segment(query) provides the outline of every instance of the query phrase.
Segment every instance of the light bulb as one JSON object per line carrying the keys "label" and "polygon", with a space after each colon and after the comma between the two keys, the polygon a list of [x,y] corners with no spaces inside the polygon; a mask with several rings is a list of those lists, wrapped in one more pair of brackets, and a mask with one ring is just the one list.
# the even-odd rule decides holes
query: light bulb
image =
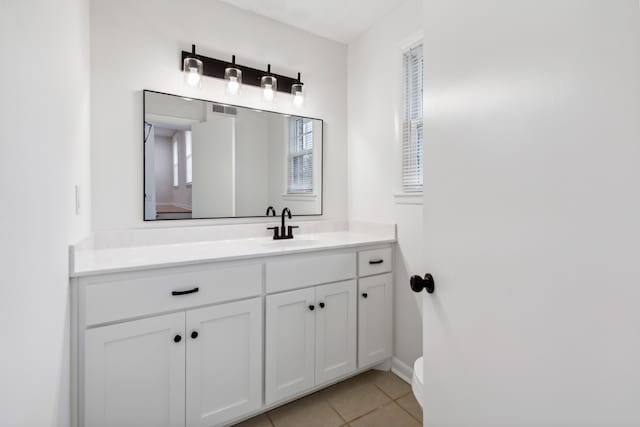
{"label": "light bulb", "polygon": [[240,85],[238,82],[236,77],[230,77],[230,79],[227,84],[227,90],[230,95],[235,95],[238,93]]}
{"label": "light bulb", "polygon": [[301,75],[302,74],[298,73],[298,77],[295,83],[292,84],[291,92],[293,96],[293,102],[294,106],[298,107],[302,106],[304,102],[303,85],[304,85],[301,81]]}
{"label": "light bulb", "polygon": [[192,51],[191,56],[187,56],[183,61],[184,81],[187,86],[194,87],[200,87],[202,79],[201,78],[203,74],[203,62],[197,58],[195,49],[195,45],[192,45]]}
{"label": "light bulb", "polygon": [[265,86],[263,92],[263,96],[266,101],[271,102],[272,102],[274,98],[274,94],[273,87],[271,84],[265,84]]}
{"label": "light bulb", "polygon": [[200,75],[197,68],[190,68],[188,73],[187,74],[187,83],[189,86],[196,87],[200,84]]}

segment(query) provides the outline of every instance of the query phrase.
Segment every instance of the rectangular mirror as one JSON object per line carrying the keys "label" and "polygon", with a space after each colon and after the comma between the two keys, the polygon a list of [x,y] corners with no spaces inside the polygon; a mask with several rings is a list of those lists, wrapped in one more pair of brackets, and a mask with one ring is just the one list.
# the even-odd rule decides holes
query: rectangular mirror
{"label": "rectangular mirror", "polygon": [[283,114],[189,98],[144,90],[144,220],[253,217],[265,216],[267,206],[273,206],[278,213],[288,206],[294,215],[322,215],[323,120]]}

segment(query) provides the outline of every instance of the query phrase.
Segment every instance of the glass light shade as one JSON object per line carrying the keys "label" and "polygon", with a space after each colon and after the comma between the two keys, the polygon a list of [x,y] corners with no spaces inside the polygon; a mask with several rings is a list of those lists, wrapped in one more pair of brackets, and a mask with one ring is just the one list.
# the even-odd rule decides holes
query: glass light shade
{"label": "glass light shade", "polygon": [[261,87],[263,90],[263,97],[265,101],[270,102],[274,102],[277,90],[277,79],[272,76],[263,76],[261,79]]}
{"label": "glass light shade", "polygon": [[230,95],[234,95],[238,94],[242,83],[242,71],[239,69],[233,67],[229,67],[225,69],[225,75],[224,77],[227,82],[227,93]]}
{"label": "glass light shade", "polygon": [[183,67],[185,82],[188,86],[195,87],[200,87],[202,79],[203,71],[203,62],[196,58],[192,57],[186,57],[183,63]]}
{"label": "glass light shade", "polygon": [[302,106],[304,102],[303,85],[302,83],[293,83],[291,92],[293,96],[293,104],[298,107]]}

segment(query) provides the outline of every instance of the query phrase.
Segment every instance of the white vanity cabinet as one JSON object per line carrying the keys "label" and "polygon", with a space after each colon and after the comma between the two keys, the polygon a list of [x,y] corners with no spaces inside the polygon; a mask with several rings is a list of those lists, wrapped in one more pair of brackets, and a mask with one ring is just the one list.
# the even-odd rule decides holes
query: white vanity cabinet
{"label": "white vanity cabinet", "polygon": [[192,427],[207,427],[214,426],[256,410],[262,406],[262,298],[252,299],[192,310],[186,313],[186,335],[188,342],[186,349],[186,425]]}
{"label": "white vanity cabinet", "polygon": [[218,427],[227,426],[386,361],[391,357],[391,310],[392,304],[391,245],[369,245],[280,255],[248,257],[242,260],[221,262],[210,261],[193,264],[90,274],[72,278],[73,419],[73,427],[110,427],[114,426],[159,427]]}
{"label": "white vanity cabinet", "polygon": [[357,320],[356,301],[356,280],[335,283],[266,296],[266,367],[265,396],[267,405],[279,401],[313,387],[348,374],[356,370],[356,324]]}
{"label": "white vanity cabinet", "polygon": [[362,367],[385,359],[392,356],[392,275],[388,273],[359,279],[359,293],[358,297],[359,313],[358,345],[359,351],[358,366]]}
{"label": "white vanity cabinet", "polygon": [[359,273],[358,296],[358,367],[364,367],[388,358],[392,356],[393,291],[392,262],[392,249],[388,247],[358,252]]}
{"label": "white vanity cabinet", "polygon": [[85,380],[84,400],[85,421],[80,424],[89,427],[132,426],[184,427],[185,401],[185,313],[175,313],[92,329],[85,332]]}

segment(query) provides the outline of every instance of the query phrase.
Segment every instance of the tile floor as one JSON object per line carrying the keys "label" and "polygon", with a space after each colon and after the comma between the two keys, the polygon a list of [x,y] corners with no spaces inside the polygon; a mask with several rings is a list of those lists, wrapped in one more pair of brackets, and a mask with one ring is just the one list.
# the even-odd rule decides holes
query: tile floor
{"label": "tile floor", "polygon": [[308,396],[236,425],[235,427],[390,427],[422,427],[422,410],[412,394],[410,385],[392,373],[371,370]]}

